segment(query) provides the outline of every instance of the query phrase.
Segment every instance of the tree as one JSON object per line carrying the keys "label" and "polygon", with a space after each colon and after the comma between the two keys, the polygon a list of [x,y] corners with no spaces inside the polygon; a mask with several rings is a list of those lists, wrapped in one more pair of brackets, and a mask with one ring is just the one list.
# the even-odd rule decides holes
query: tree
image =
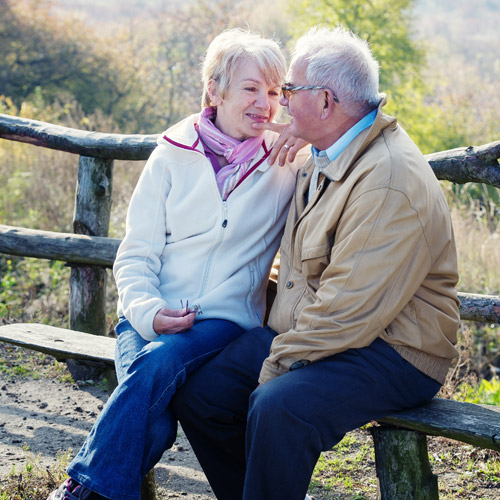
{"label": "tree", "polygon": [[409,76],[418,77],[420,68],[424,61],[424,51],[411,39],[411,8],[414,0],[293,0],[289,5],[288,11],[291,17],[291,28],[295,38],[301,35],[309,28],[316,25],[335,27],[341,25],[368,41],[375,57],[380,62],[380,87],[383,92],[398,85]]}
{"label": "tree", "polygon": [[[159,132],[188,115],[199,111],[202,91],[201,80],[201,65],[206,49],[215,36],[224,30],[238,26],[252,27],[270,37],[275,24],[271,22],[267,29],[261,21],[264,7],[258,8],[253,4],[249,5],[242,1],[220,0],[214,3],[207,0],[200,0],[163,11],[153,12],[150,17],[143,16],[136,18],[129,28],[115,34],[115,39],[119,40],[131,58],[129,62],[140,85],[135,91],[125,98],[121,105],[123,122],[136,123],[136,129],[150,133]],[[259,5],[264,6],[262,0]]]}
{"label": "tree", "polygon": [[114,50],[101,43],[97,34],[74,18],[56,16],[50,9],[51,5],[47,0],[0,0],[0,94],[11,97],[18,107],[22,101],[33,95],[35,89],[40,89],[43,96],[49,102],[68,95],[73,96],[88,114],[100,108],[105,114],[112,114],[118,102],[131,91],[131,80],[125,66],[120,66]]}

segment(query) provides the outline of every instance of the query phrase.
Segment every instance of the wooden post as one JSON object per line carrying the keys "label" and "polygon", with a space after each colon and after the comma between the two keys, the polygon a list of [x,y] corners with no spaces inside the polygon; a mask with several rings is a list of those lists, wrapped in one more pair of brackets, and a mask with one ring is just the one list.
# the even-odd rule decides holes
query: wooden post
{"label": "wooden post", "polygon": [[156,491],[155,472],[153,467],[147,474],[144,478],[141,487],[141,500],[156,500]]}
{"label": "wooden post", "polygon": [[[73,225],[75,234],[97,236],[108,236],[112,194],[113,160],[80,156]],[[106,271],[103,267],[95,266],[72,266],[70,281],[70,329],[104,336],[107,332],[106,309],[106,290],[107,276]],[[68,366],[74,378],[84,378],[89,377],[96,371],[89,367],[85,368],[81,363],[71,362]]]}
{"label": "wooden post", "polygon": [[439,500],[437,477],[432,473],[428,459],[426,434],[400,428],[395,428],[383,425],[379,427],[372,427],[371,432],[373,437],[375,450],[376,470],[379,485],[378,500]]}
{"label": "wooden post", "polygon": [[[87,157],[80,156],[73,225],[74,233],[96,236],[108,236],[111,205],[112,199],[112,184],[113,160]],[[106,317],[105,302],[107,274],[104,268],[92,266],[73,266],[70,281],[70,328],[74,330],[103,335],[106,333]]]}

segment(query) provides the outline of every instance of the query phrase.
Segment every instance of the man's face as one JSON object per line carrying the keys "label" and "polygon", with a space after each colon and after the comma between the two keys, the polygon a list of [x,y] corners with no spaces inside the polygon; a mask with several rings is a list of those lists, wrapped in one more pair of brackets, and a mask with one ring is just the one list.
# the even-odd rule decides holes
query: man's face
{"label": "man's face", "polygon": [[[315,145],[315,140],[320,135],[321,129],[321,124],[319,119],[323,105],[323,96],[321,91],[315,92],[308,90],[302,90],[292,93],[289,99],[281,95],[280,104],[287,107],[288,114],[292,117],[290,131],[294,136],[302,138]],[[287,77],[286,84],[294,86],[305,86],[310,85],[306,77],[306,73],[308,64],[306,60],[298,59],[291,64]]]}

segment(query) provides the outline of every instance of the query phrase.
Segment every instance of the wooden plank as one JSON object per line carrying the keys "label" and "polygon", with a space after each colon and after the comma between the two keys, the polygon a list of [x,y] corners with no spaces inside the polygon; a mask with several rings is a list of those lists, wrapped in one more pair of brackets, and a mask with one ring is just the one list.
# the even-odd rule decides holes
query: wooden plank
{"label": "wooden plank", "polygon": [[[147,159],[155,147],[158,134],[146,135],[133,134],[127,135],[84,131],[20,117],[0,114],[0,138],[26,143],[85,156],[127,160],[142,160]],[[500,141],[475,147],[472,146],[434,153],[425,156],[436,174],[437,178],[462,184],[468,182],[483,182],[500,188],[500,167],[497,160],[500,156]]]}
{"label": "wooden plank", "polygon": [[436,398],[430,402],[420,407],[389,416],[379,421],[382,423],[419,431],[429,435],[441,436],[453,439],[484,448],[500,451],[500,408],[495,406],[479,405]]}
{"label": "wooden plank", "polygon": [[460,316],[462,320],[466,320],[488,322],[493,322],[500,323],[500,296],[486,295],[468,293],[458,292],[458,297],[460,301]]}
{"label": "wooden plank", "polygon": [[[112,267],[121,240],[113,238],[72,234],[30,229],[5,225],[0,224],[0,254],[55,260],[61,260],[73,264],[92,265],[106,267]],[[462,320],[484,321],[500,323],[500,295],[484,295],[458,292],[460,303],[460,315]],[[268,295],[267,300],[268,312],[276,294],[276,283],[271,279],[268,286]]]}
{"label": "wooden plank", "polygon": [[500,157],[500,141],[491,143],[475,147],[473,146],[459,148],[425,155],[426,158],[438,179],[448,180],[455,183],[462,184],[469,182],[476,182],[489,184],[500,188],[500,166],[498,160]]}
{"label": "wooden plank", "polygon": [[104,133],[75,129],[15,116],[0,114],[0,137],[9,140],[27,143],[34,145],[85,156],[103,158],[127,160],[144,160],[148,158],[156,146],[158,134],[148,135],[131,134],[129,135]]}
{"label": "wooden plank", "polygon": [[74,264],[96,265],[106,267],[112,267],[121,240],[113,238],[47,231],[30,229],[5,225],[0,225],[0,253],[25,257],[41,258],[53,260],[59,260]]}
{"label": "wooden plank", "polygon": [[[428,404],[381,419],[379,423],[415,430],[425,434],[446,437],[481,447],[500,451],[500,407],[479,405],[435,398]],[[49,354],[59,359],[84,359],[89,361],[98,362],[114,367],[114,355],[115,339],[41,324],[13,324],[0,326],[0,340],[9,343]]]}
{"label": "wooden plank", "polygon": [[0,325],[0,340],[9,343],[48,354],[60,359],[79,359],[107,364],[114,367],[114,351],[116,339],[112,338],[64,329],[41,324],[21,324]]}

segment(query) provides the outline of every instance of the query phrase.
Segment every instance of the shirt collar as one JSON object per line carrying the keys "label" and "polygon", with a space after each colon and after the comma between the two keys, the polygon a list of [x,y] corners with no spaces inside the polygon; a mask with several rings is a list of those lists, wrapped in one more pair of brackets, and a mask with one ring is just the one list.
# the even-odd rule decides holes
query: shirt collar
{"label": "shirt collar", "polygon": [[320,158],[327,156],[330,162],[332,162],[341,154],[357,135],[374,123],[377,113],[377,109],[375,109],[366,115],[352,127],[333,144],[325,150],[320,151],[312,145],[311,147],[313,158],[317,156]]}

